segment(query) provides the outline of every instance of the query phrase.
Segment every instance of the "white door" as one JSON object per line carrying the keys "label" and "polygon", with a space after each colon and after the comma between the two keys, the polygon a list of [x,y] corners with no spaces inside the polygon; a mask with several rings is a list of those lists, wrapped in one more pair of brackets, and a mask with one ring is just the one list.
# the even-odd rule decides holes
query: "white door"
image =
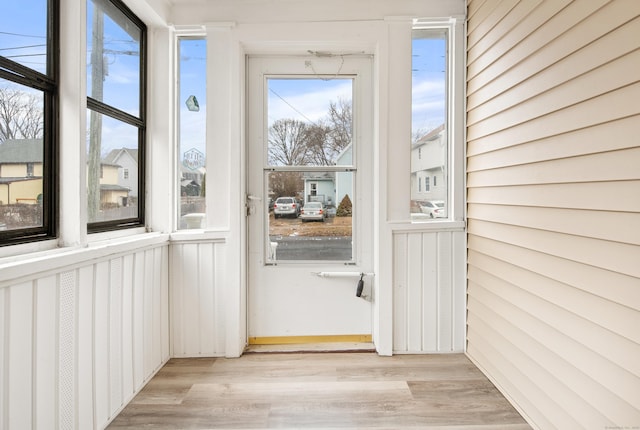
{"label": "white door", "polygon": [[[248,62],[247,191],[248,235],[248,334],[250,343],[266,343],[369,340],[372,332],[372,294],[373,238],[373,159],[371,58],[362,56],[324,54],[300,57],[249,57]],[[362,296],[356,296],[360,273],[365,273]]]}

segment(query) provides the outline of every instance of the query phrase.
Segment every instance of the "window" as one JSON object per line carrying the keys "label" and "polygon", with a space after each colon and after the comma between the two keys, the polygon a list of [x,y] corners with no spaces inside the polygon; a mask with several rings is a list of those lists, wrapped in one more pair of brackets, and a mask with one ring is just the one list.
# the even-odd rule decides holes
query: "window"
{"label": "window", "polygon": [[179,65],[179,154],[180,159],[178,176],[179,182],[179,221],[178,228],[200,228],[206,212],[206,110],[206,40],[201,37],[178,37],[178,47],[180,60]]}
{"label": "window", "polygon": [[4,2],[0,16],[0,116],[0,246],[56,237],[56,195],[57,183],[56,170],[57,138],[55,121],[58,107],[58,2],[51,0],[26,0],[19,2]]}
{"label": "window", "polygon": [[[411,210],[412,220],[431,219],[422,207],[420,196],[412,193],[422,191],[420,182],[424,176],[424,191],[429,193],[429,199],[435,201],[443,201],[446,211],[448,196],[447,177],[448,155],[447,79],[448,73],[448,30],[444,28],[414,28],[412,35],[412,106],[411,179],[412,183]],[[435,187],[437,174],[444,179],[444,186]],[[433,175],[433,188],[431,187],[430,179]]]}
{"label": "window", "polygon": [[[146,27],[120,0],[87,0],[87,105],[88,109],[87,168],[87,190],[88,232],[95,232],[144,225],[145,117],[145,101],[146,97],[145,64]],[[132,176],[138,178],[137,182],[124,184],[120,180],[119,169],[126,166]]]}
{"label": "window", "polygon": [[129,170],[127,169],[123,169],[123,179],[127,180],[128,178],[129,180]]}

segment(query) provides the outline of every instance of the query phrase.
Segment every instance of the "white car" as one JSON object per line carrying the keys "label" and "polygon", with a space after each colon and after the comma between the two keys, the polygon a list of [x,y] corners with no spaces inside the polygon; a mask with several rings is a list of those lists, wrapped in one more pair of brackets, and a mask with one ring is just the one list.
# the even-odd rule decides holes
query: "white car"
{"label": "white car", "polygon": [[285,217],[289,217],[296,218],[300,212],[300,205],[297,200],[293,197],[278,197],[274,203],[273,207],[274,217],[276,218]]}
{"label": "white car", "polygon": [[420,208],[422,213],[428,214],[432,218],[446,218],[445,207],[445,202],[440,200],[435,200],[433,201],[425,201],[420,203]]}
{"label": "white car", "polygon": [[300,218],[303,222],[308,221],[324,221],[327,216],[327,211],[322,202],[307,202],[302,209],[300,214]]}

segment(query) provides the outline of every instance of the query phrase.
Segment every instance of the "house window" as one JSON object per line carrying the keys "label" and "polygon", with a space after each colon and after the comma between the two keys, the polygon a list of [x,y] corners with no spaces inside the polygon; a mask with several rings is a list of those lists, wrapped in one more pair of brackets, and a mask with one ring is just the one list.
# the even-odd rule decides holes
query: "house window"
{"label": "house window", "polygon": [[434,175],[433,178],[433,186],[436,187],[437,185],[437,176]]}
{"label": "house window", "polygon": [[129,170],[127,169],[123,169],[123,179],[128,180],[129,178]]}
{"label": "house window", "polygon": [[[95,232],[144,225],[145,120],[145,102],[146,96],[145,65],[146,26],[119,0],[87,0],[87,94],[88,120],[87,159],[87,193],[88,231]],[[130,163],[128,168],[138,180],[137,186],[133,189],[119,182],[118,169],[126,162]]]}
{"label": "house window", "polygon": [[[412,157],[411,172],[425,171],[424,182],[424,192],[430,192],[430,199],[441,201],[447,202],[448,191],[446,186],[431,189],[430,176],[427,172],[447,166],[448,162],[448,144],[447,140],[448,120],[447,110],[448,104],[447,92],[448,72],[448,28],[439,28],[435,26],[426,26],[422,28],[418,25],[412,30],[412,149],[417,155]],[[429,219],[415,209],[421,206],[414,204],[420,197],[412,194],[413,220]],[[411,188],[420,191],[421,176],[415,176],[419,186]],[[433,186],[436,183],[434,175]],[[445,175],[445,185],[447,180]]]}
{"label": "house window", "polygon": [[204,216],[206,212],[206,64],[206,40],[201,36],[186,36],[178,38],[179,64],[179,96],[177,109],[179,117],[178,125],[179,129],[179,155],[180,159],[178,176],[179,200],[179,229],[202,227]]}
{"label": "house window", "polygon": [[26,0],[12,7],[3,5],[0,17],[0,126],[0,245],[33,241],[56,237],[57,195],[56,157],[58,141],[55,124],[58,106],[58,36],[59,20],[57,2],[44,0]]}

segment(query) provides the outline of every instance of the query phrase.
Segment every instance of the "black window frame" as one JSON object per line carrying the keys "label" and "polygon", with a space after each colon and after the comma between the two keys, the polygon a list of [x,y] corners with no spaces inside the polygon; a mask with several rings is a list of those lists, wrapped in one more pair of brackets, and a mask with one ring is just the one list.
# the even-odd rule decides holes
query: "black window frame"
{"label": "black window frame", "polygon": [[[97,222],[87,222],[87,228],[88,234],[137,227],[145,226],[145,203],[146,187],[145,183],[146,169],[146,129],[147,107],[147,27],[121,0],[100,0],[109,3],[133,23],[140,31],[140,66],[139,113],[137,117],[87,95],[87,109],[106,116],[137,128],[138,134],[138,204],[137,217]],[[85,0],[88,2],[93,0]]]}
{"label": "black window frame", "polygon": [[0,55],[0,78],[43,92],[43,149],[42,222],[41,226],[0,231],[0,246],[5,246],[52,239],[57,238],[58,230],[59,196],[58,165],[59,143],[59,59],[60,9],[59,0],[47,0],[47,43],[46,73],[42,73]]}

